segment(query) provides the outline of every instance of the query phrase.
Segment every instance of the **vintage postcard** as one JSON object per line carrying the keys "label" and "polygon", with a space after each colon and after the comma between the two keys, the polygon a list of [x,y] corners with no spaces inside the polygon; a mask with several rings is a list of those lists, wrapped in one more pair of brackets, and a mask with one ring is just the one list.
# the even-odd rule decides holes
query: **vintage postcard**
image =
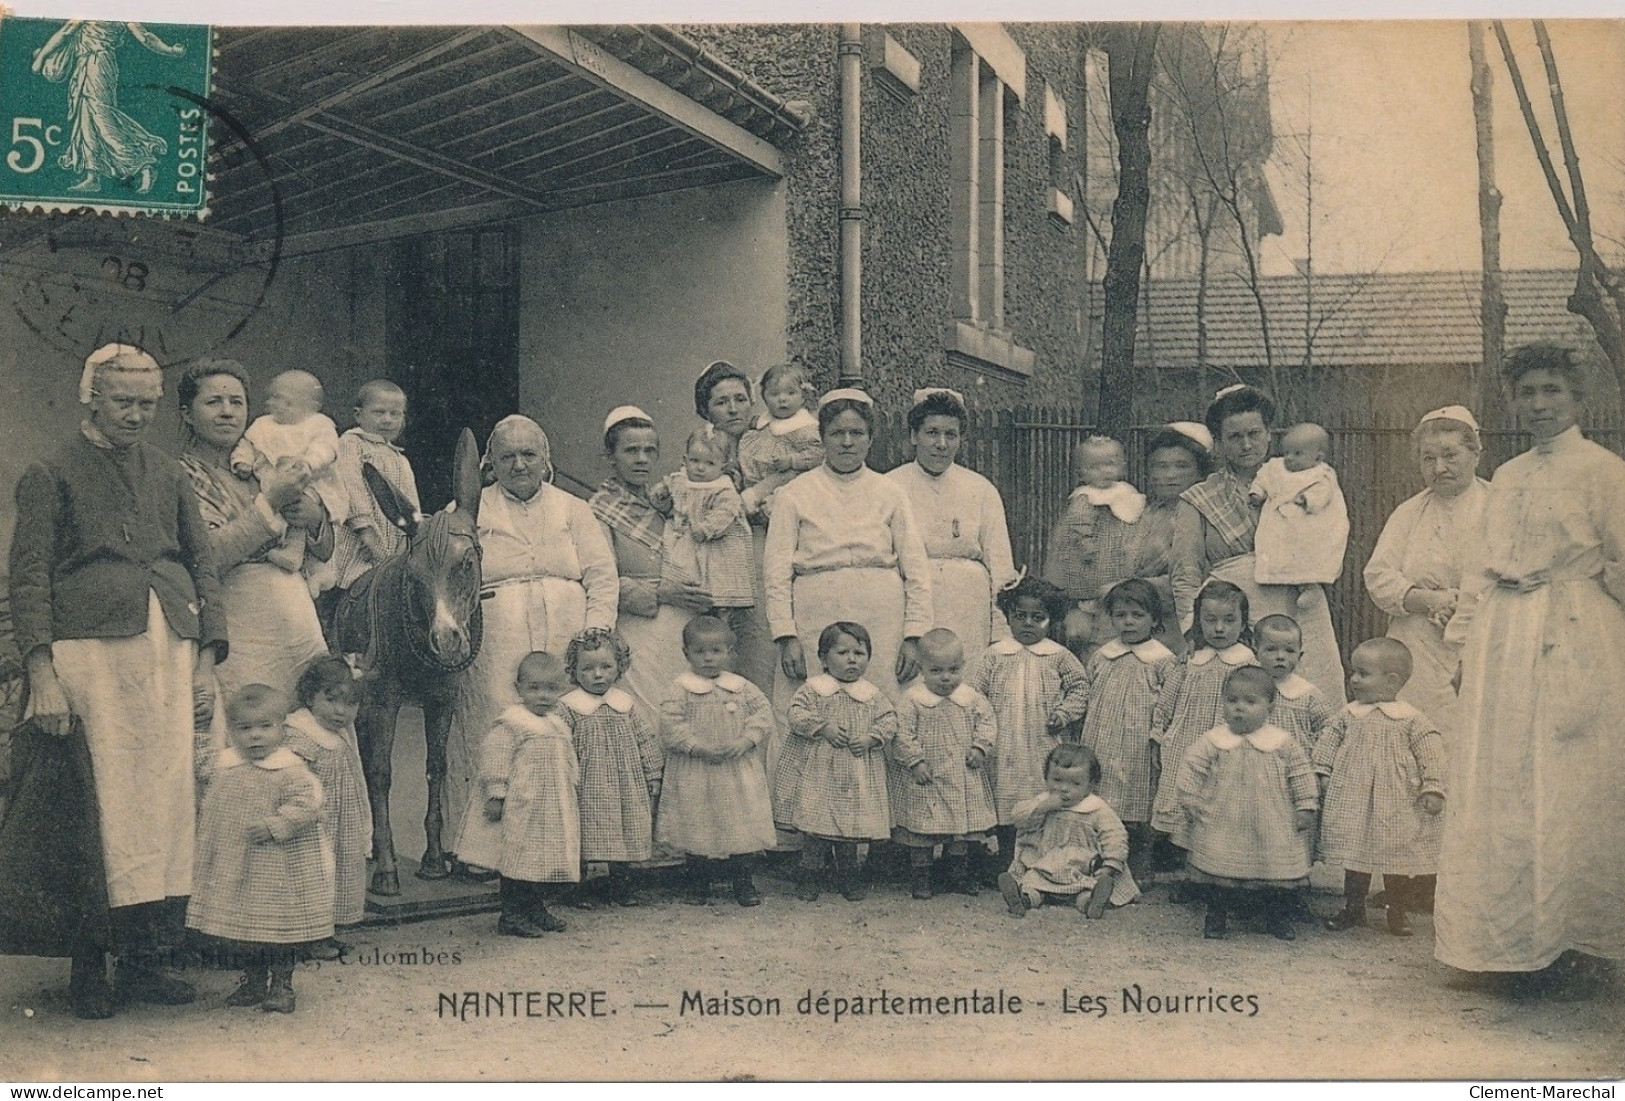
{"label": "vintage postcard", "polygon": [[1625,1076],[1625,459],[1625,113],[1625,21],[712,23],[263,26],[40,16],[0,17],[0,618],[0,1075],[14,1081],[1089,1079],[1601,1079]]}

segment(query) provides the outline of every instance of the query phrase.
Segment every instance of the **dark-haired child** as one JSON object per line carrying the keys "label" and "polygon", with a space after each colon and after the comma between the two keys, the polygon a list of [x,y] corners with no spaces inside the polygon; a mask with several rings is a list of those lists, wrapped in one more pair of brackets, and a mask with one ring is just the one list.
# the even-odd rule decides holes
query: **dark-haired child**
{"label": "dark-haired child", "polygon": [[1310,867],[1303,835],[1314,828],[1317,801],[1314,774],[1307,757],[1291,734],[1267,722],[1276,687],[1266,671],[1249,665],[1230,671],[1223,684],[1224,723],[1204,733],[1184,756],[1177,778],[1178,803],[1187,823],[1188,873],[1192,882],[1203,887],[1209,897],[1203,936],[1220,939],[1227,931],[1228,917],[1246,894],[1258,897],[1269,931],[1279,939],[1293,940],[1293,894],[1307,888]]}
{"label": "dark-haired child", "polygon": [[808,678],[792,697],[788,713],[789,740],[775,770],[774,805],[783,823],[803,835],[798,898],[816,901],[826,860],[833,856],[838,889],[848,901],[860,901],[868,895],[859,861],[859,844],[889,838],[891,819],[884,751],[897,736],[898,716],[886,694],[864,677],[873,650],[870,635],[861,624],[839,621],[822,629],[817,652],[825,672]]}
{"label": "dark-haired child", "polygon": [[996,602],[1011,627],[1011,637],[991,643],[965,680],[990,701],[999,728],[995,752],[989,763],[998,821],[996,829],[1001,861],[1013,850],[1016,832],[1015,805],[1045,790],[1044,763],[1049,753],[1086,713],[1087,677],[1078,657],[1051,636],[1067,612],[1067,594],[1049,582],[1029,575],[998,594]]}
{"label": "dark-haired child", "polygon": [[683,627],[683,651],[691,669],[677,677],[661,708],[661,735],[667,754],[656,832],[658,840],[688,855],[689,890],[685,901],[708,905],[716,862],[725,861],[736,901],[741,906],[757,906],[762,901],[752,878],[751,858],[759,851],[773,847],[776,840],[764,758],[764,745],[774,725],[770,703],[756,686],[728,668],[734,648],[734,634],[724,621],[712,616],[696,616]]}
{"label": "dark-haired child", "polygon": [[1144,579],[1128,579],[1111,588],[1102,604],[1116,636],[1093,653],[1085,667],[1089,703],[1080,741],[1095,753],[1103,773],[1095,790],[1125,823],[1130,838],[1129,865],[1143,883],[1147,880],[1152,839],[1150,827],[1152,796],[1152,731],[1160,694],[1178,666],[1174,654],[1153,636],[1162,628],[1162,602],[1156,587]]}
{"label": "dark-haired child", "polygon": [[1302,656],[1302,635],[1298,623],[1289,616],[1276,614],[1262,618],[1253,628],[1254,647],[1259,665],[1270,675],[1276,686],[1277,693],[1269,721],[1293,734],[1306,754],[1312,755],[1322,730],[1339,712],[1314,685],[1295,671]]}
{"label": "dark-haired child", "polygon": [[1139,889],[1127,867],[1128,833],[1115,812],[1092,790],[1101,777],[1101,764],[1087,747],[1068,743],[1053,747],[1044,762],[1045,792],[1017,804],[1016,817],[1018,831],[1011,866],[997,880],[1011,914],[1018,918],[1050,899],[1071,900],[1087,918],[1100,918],[1108,905],[1125,906],[1139,896]]}
{"label": "dark-haired child", "polygon": [[[287,746],[305,762],[323,786],[322,821],[333,852],[335,875],[334,925],[341,927],[359,923],[363,919],[367,881],[367,861],[371,852],[372,830],[371,808],[353,723],[360,704],[361,688],[347,662],[331,653],[315,658],[302,669],[295,690],[300,709],[288,716]],[[331,938],[312,947],[311,956],[324,960],[339,959],[346,946]]]}
{"label": "dark-haired child", "polygon": [[[633,659],[629,647],[614,631],[591,627],[574,636],[566,648],[565,668],[576,687],[560,700],[571,711],[575,746],[580,768],[581,861],[607,863],[609,897],[620,906],[636,906],[630,864],[652,857],[653,804],[660,792],[664,761],[657,730],[630,693],[616,686]],[[584,893],[576,901],[584,909],[592,904]]]}

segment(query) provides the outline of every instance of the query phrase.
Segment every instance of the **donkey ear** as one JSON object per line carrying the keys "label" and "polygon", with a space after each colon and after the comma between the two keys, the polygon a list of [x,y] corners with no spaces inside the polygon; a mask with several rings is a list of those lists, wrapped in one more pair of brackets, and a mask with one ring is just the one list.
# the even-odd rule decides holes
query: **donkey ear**
{"label": "donkey ear", "polygon": [[460,434],[455,453],[453,476],[454,498],[458,512],[467,514],[472,522],[477,522],[477,518],[482,487],[477,447],[472,431],[465,427]]}
{"label": "donkey ear", "polygon": [[369,462],[362,462],[362,476],[372,495],[390,523],[405,533],[408,538],[415,536],[421,519],[412,504]]}

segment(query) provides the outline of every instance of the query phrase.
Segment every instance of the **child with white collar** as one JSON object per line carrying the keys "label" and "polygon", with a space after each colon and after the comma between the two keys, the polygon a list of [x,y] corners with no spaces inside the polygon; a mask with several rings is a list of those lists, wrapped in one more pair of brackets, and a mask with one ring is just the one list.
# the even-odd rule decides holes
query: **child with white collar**
{"label": "child with white collar", "polygon": [[1071,901],[1088,919],[1100,918],[1108,905],[1123,906],[1137,899],[1140,891],[1127,867],[1128,833],[1109,805],[1092,790],[1101,777],[1101,764],[1087,747],[1066,743],[1052,748],[1044,763],[1046,791],[1017,805],[1018,832],[1011,867],[997,879],[1011,915],[1020,918],[1031,908],[1050,900]]}
{"label": "child with white collar", "polygon": [[1276,696],[1268,722],[1291,732],[1306,754],[1312,755],[1322,731],[1339,712],[1312,683],[1295,672],[1302,656],[1302,638],[1300,625],[1288,615],[1274,614],[1261,619],[1253,628],[1254,647],[1259,665],[1270,675],[1276,686]]}
{"label": "child with white collar", "polygon": [[1432,722],[1414,706],[1396,699],[1411,674],[1412,658],[1407,647],[1396,639],[1381,637],[1362,642],[1351,654],[1349,684],[1352,700],[1324,732],[1312,759],[1324,793],[1320,840],[1321,859],[1345,869],[1345,907],[1324,924],[1334,932],[1365,924],[1365,902],[1372,875],[1382,873],[1387,896],[1387,926],[1395,936],[1411,936],[1408,913],[1423,906],[1430,892],[1439,859],[1446,759],[1444,741]]}
{"label": "child with white collar", "polygon": [[1049,582],[1029,575],[998,594],[995,602],[1011,627],[1011,637],[991,643],[965,681],[989,699],[999,728],[995,752],[989,763],[996,808],[999,863],[1005,862],[1013,851],[1016,833],[1015,804],[1045,791],[1044,763],[1051,749],[1067,737],[1086,711],[1088,684],[1083,665],[1072,652],[1051,637],[1067,610],[1066,593]]}
{"label": "child with white collar", "polygon": [[898,734],[898,718],[890,699],[864,676],[873,650],[870,633],[860,624],[838,620],[822,629],[817,652],[825,673],[808,678],[792,697],[788,712],[789,738],[774,771],[774,807],[780,822],[803,835],[798,898],[816,901],[826,860],[833,856],[838,891],[849,901],[860,901],[868,895],[859,861],[859,844],[887,839],[892,825],[884,750]]}
{"label": "child with white collar", "polygon": [[[605,862],[608,867],[608,891],[610,900],[623,907],[637,906],[630,863],[652,858],[653,805],[660,795],[664,761],[657,730],[630,694],[616,685],[633,660],[629,646],[612,630],[590,627],[573,637],[566,648],[565,663],[571,681],[577,686],[560,700],[573,716],[574,741],[581,773],[580,798],[581,859],[584,867],[589,862]],[[592,904],[585,893],[578,896],[577,905],[588,909]]]}
{"label": "child with white collar", "polygon": [[751,856],[777,843],[764,760],[765,744],[774,724],[771,706],[758,687],[727,668],[734,650],[734,634],[727,624],[713,616],[696,616],[683,627],[683,650],[691,669],[678,677],[661,707],[661,736],[667,755],[656,824],[656,839],[688,855],[689,892],[684,901],[708,905],[716,862],[725,861],[737,903],[754,907],[762,902],[751,875]]}
{"label": "child with white collar", "polygon": [[1129,866],[1139,881],[1148,882],[1152,836],[1150,824],[1153,789],[1151,766],[1151,735],[1158,702],[1164,685],[1172,678],[1178,662],[1173,653],[1153,636],[1162,628],[1162,601],[1156,587],[1144,579],[1128,579],[1111,588],[1102,604],[1118,636],[1093,653],[1085,666],[1089,703],[1082,730],[1082,743],[1095,753],[1103,773],[1095,792],[1123,819],[1129,834]]}
{"label": "child with white collar", "polygon": [[729,439],[709,425],[690,434],[685,450],[684,469],[671,474],[665,483],[671,497],[671,518],[665,529],[663,568],[665,579],[696,583],[710,595],[714,609],[736,629],[742,621],[735,614],[755,604],[755,561],[751,534],[740,493],[724,471],[729,457]]}
{"label": "child with white collar", "polygon": [[1109,437],[1094,435],[1078,443],[1073,459],[1081,481],[1071,494],[1047,548],[1044,576],[1065,590],[1072,605],[1065,616],[1064,637],[1067,645],[1083,658],[1112,635],[1099,603],[1107,589],[1129,576],[1128,528],[1138,522],[1145,510],[1145,497],[1125,480],[1126,462],[1122,444]]}
{"label": "child with white collar", "polygon": [[891,747],[887,778],[893,816],[892,841],[908,849],[914,899],[930,899],[933,894],[931,879],[934,846],[942,844],[949,888],[973,896],[979,891],[968,870],[969,841],[980,840],[997,822],[987,762],[997,743],[997,724],[990,704],[978,691],[963,683],[964,648],[957,634],[939,627],[924,634],[919,643],[921,679],[907,690],[899,706],[898,735]]}
{"label": "child with white collar", "polygon": [[[1186,818],[1176,788],[1181,760],[1196,742],[1224,719],[1224,685],[1232,669],[1257,664],[1250,643],[1248,595],[1233,583],[1213,579],[1196,595],[1187,656],[1163,687],[1152,732],[1152,781],[1155,787],[1151,823],[1154,830],[1167,838],[1176,851],[1188,848],[1185,837]],[[1183,861],[1183,857],[1160,838],[1166,862],[1177,868]]]}
{"label": "child with white collar", "polygon": [[771,500],[776,491],[800,474],[820,466],[824,456],[816,417],[805,405],[813,389],[804,368],[795,364],[781,364],[768,368],[760,378],[758,390],[769,415],[746,431],[738,444],[738,461],[744,484],[743,498],[747,514],[765,517],[771,514]]}
{"label": "child with white collar", "polygon": [[1254,665],[1231,669],[1223,683],[1223,723],[1204,733],[1184,756],[1178,772],[1177,789],[1180,811],[1187,821],[1188,873],[1192,882],[1203,886],[1209,898],[1203,936],[1221,939],[1227,931],[1228,915],[1249,894],[1259,898],[1269,932],[1280,940],[1294,940],[1292,897],[1307,887],[1310,864],[1303,835],[1313,830],[1317,802],[1315,781],[1309,759],[1289,733],[1267,722],[1276,687],[1268,674]]}
{"label": "child with white collar", "polygon": [[225,704],[229,746],[220,753],[198,820],[192,892],[187,911],[187,927],[232,943],[247,961],[242,981],[225,1002],[233,1007],[259,1006],[262,1011],[290,1013],[296,1008],[292,980],[299,945],[333,938],[334,882],[332,854],[320,819],[323,794],[319,781],[285,743],[288,702],[281,692],[261,683],[241,687]]}

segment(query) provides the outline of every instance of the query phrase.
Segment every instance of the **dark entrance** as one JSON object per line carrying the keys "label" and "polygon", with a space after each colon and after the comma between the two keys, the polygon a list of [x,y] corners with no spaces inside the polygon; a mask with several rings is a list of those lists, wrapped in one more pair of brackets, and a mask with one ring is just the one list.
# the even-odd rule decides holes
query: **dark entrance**
{"label": "dark entrance", "polygon": [[519,247],[517,226],[497,226],[424,235],[396,241],[391,250],[386,313],[386,373],[408,394],[408,422],[402,441],[414,467],[424,511],[439,509],[451,498],[451,461],[459,431],[466,425],[482,448],[496,421],[518,410],[518,273]]}

